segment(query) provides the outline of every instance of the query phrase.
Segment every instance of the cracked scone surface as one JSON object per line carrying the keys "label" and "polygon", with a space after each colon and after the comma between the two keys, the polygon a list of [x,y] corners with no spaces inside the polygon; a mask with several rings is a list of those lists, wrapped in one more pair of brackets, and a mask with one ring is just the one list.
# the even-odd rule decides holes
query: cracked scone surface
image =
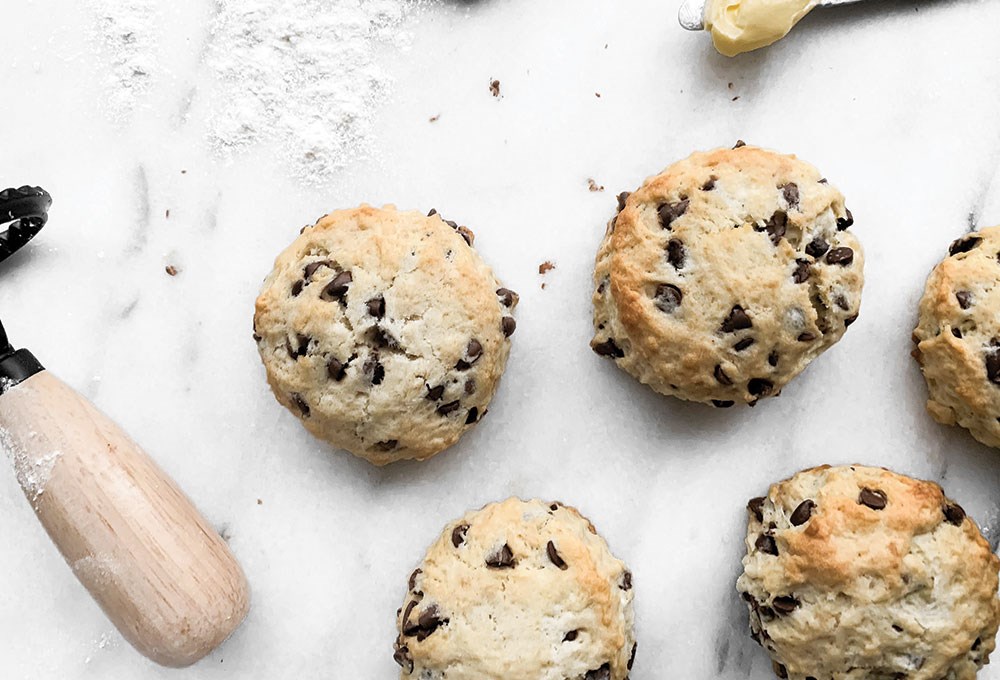
{"label": "cracked scone surface", "polygon": [[1000,564],[974,522],[935,483],[915,480],[878,467],[823,467],[806,470],[771,487],[766,497],[752,499],[748,505],[747,553],[737,587],[749,607],[751,636],[770,653],[777,676],[794,680],[972,680],[994,649],[1000,611],[997,589]]}
{"label": "cracked scone surface", "polygon": [[854,222],[841,194],[812,166],[795,158],[750,146],[696,153],[646,181],[636,192],[619,196],[619,212],[610,222],[596,258],[593,349],[659,393],[724,407],[775,395],[811,361],[839,340],[858,314],[863,283],[863,252],[849,228]]}
{"label": "cracked scone surface", "polygon": [[512,498],[469,513],[447,526],[410,578],[406,597],[398,615],[398,633],[394,657],[401,668],[401,679],[440,680],[622,680],[627,677],[635,656],[632,576],[621,561],[614,557],[591,523],[575,509],[561,504]]}
{"label": "cracked scone surface", "polygon": [[273,393],[316,436],[379,465],[403,459],[426,459],[451,445],[484,416],[506,364],[515,323],[512,314],[518,296],[502,286],[474,249],[472,232],[435,214],[362,206],[355,209],[334,211],[306,229],[277,259],[256,302],[254,333]]}
{"label": "cracked scone surface", "polygon": [[991,227],[967,235],[952,243],[947,257],[934,268],[927,281],[919,309],[919,321],[912,338],[917,345],[913,354],[919,363],[929,390],[927,409],[934,419],[945,425],[959,425],[969,430],[978,441],[993,447],[1000,447],[1000,305],[1000,227]]}

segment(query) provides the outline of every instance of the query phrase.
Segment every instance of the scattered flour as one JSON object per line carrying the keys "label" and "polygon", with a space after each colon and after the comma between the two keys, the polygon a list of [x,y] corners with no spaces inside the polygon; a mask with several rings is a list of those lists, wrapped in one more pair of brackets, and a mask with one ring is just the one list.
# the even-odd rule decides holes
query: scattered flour
{"label": "scattered flour", "polygon": [[219,10],[213,25],[207,63],[219,82],[211,96],[210,135],[215,149],[225,155],[258,142],[273,143],[301,180],[323,182],[330,174],[367,153],[375,105],[386,96],[392,81],[378,58],[380,50],[404,48],[410,38],[401,26],[405,18],[422,4],[422,0],[217,0]]}
{"label": "scattered flour", "polygon": [[85,5],[95,18],[95,23],[91,38],[97,46],[108,65],[104,80],[106,95],[104,101],[109,115],[117,122],[123,121],[131,115],[140,99],[150,88],[153,79],[157,74],[158,57],[157,50],[158,40],[157,27],[159,23],[156,0],[86,0]]}

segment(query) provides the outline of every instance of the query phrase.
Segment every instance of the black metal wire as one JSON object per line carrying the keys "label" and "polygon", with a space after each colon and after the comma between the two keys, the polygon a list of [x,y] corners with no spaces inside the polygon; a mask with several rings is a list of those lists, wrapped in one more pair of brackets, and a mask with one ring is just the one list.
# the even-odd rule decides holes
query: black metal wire
{"label": "black metal wire", "polygon": [[11,223],[9,227],[0,234],[0,262],[8,258],[32,239],[46,224],[48,217],[48,210],[52,202],[51,196],[41,187],[23,186],[19,188],[10,188],[0,191],[0,225]]}

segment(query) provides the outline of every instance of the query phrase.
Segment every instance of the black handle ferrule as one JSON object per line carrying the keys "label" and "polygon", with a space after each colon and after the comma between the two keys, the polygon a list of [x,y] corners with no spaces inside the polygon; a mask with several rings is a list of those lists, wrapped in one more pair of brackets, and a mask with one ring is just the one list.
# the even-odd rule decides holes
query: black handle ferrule
{"label": "black handle ferrule", "polygon": [[28,350],[22,349],[10,353],[0,359],[0,395],[45,369]]}

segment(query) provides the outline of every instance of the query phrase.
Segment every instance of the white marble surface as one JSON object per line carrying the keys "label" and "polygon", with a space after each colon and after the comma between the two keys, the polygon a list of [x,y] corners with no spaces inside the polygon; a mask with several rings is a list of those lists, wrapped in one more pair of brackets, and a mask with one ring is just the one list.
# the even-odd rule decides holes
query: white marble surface
{"label": "white marble surface", "polygon": [[[164,3],[156,30],[158,62],[133,112],[108,116],[107,56],[94,49],[91,5],[71,0],[5,3],[4,103],[0,107],[0,184],[41,183],[56,197],[50,224],[26,251],[0,267],[0,313],[13,339],[116,417],[182,485],[230,542],[253,584],[253,611],[233,639],[191,670],[155,668],[126,645],[74,579],[40,528],[10,474],[0,474],[0,678],[99,678],[391,678],[394,615],[408,574],[444,523],[468,508],[512,494],[560,499],[581,507],[635,572],[639,653],[632,679],[771,678],[767,658],[745,634],[745,613],[734,592],[746,499],[802,467],[827,462],[869,462],[940,481],[982,524],[996,524],[1000,458],[960,431],[939,427],[923,412],[924,384],[908,353],[916,303],[928,270],[969,225],[1000,223],[1000,2],[876,0],[813,14],[780,45],[733,61],[714,54],[705,35],[686,34],[676,26],[677,0],[497,0],[476,3],[432,2],[406,20],[412,46],[385,45],[377,58],[397,84],[374,113],[369,159],[346,158],[348,168],[312,185],[302,183],[272,147],[257,145],[224,162],[211,151],[199,102],[211,95],[212,79],[202,61],[213,2]],[[738,138],[798,154],[816,164],[848,197],[868,259],[862,316],[846,337],[776,398],[751,409],[717,411],[656,396],[589,352],[591,260],[617,193],[695,149],[731,144]],[[510,366],[488,419],[453,449],[428,462],[377,469],[314,441],[269,395],[250,332],[253,298],[275,254],[320,213],[362,201],[439,209],[476,229],[478,249],[522,299]],[[537,266],[546,259],[556,263],[543,291]],[[500,101],[487,91],[491,76],[503,81]],[[182,269],[175,279],[163,273],[167,263]],[[608,190],[588,192],[588,176]],[[997,667],[979,677],[1000,678]]]}

